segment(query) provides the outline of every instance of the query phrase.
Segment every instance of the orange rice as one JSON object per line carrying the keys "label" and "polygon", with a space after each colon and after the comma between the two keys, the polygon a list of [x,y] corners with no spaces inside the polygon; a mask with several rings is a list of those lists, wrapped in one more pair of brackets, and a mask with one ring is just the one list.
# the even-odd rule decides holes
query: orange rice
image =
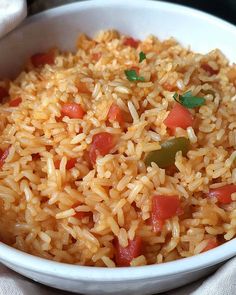
{"label": "orange rice", "polygon": [[[82,35],[78,38],[76,53],[55,52],[55,63],[36,68],[30,62],[14,81],[1,81],[0,86],[9,88],[9,97],[0,107],[0,150],[9,149],[9,153],[0,171],[0,240],[23,251],[52,260],[82,265],[116,267],[114,239],[124,248],[137,236],[143,240],[142,252],[130,262],[131,266],[160,263],[198,254],[206,249],[209,240],[216,238],[221,243],[234,238],[236,233],[236,196],[232,193],[232,202],[228,204],[219,204],[216,199],[206,197],[209,189],[236,183],[235,149],[236,143],[236,67],[231,65],[218,49],[203,56],[184,48],[173,39],[161,41],[152,36],[139,42],[137,49],[124,44],[125,36],[113,30],[98,33],[94,40]],[[196,120],[197,127],[177,128],[174,137],[187,137],[192,145],[185,158],[179,151],[174,159],[176,168],[172,173],[167,169],[161,169],[154,163],[148,168],[144,162],[145,156],[151,151],[160,149],[160,144],[172,137],[163,122],[174,104],[173,94],[187,92],[206,98],[205,104],[191,111]],[[149,221],[152,209],[152,198],[156,195],[177,195],[184,213],[165,220],[162,230],[155,233]],[[117,138],[116,146],[107,155],[98,157],[95,166],[88,162],[88,154],[93,136],[100,132],[108,132]],[[81,105],[86,113],[82,119],[72,119],[65,115],[60,121],[62,104],[73,101]],[[123,126],[116,121],[107,122],[108,109],[114,102],[129,118]],[[133,67],[139,67],[139,73],[146,81],[129,82],[123,71]],[[9,101],[18,97],[23,100],[18,106],[9,106]],[[67,161],[72,158],[78,159],[75,166],[66,170]],[[139,51],[145,52],[147,58],[139,63]],[[78,212],[84,212],[81,219],[76,217]],[[59,167],[55,167],[55,160],[60,160]],[[208,74],[207,67],[216,72]]]}

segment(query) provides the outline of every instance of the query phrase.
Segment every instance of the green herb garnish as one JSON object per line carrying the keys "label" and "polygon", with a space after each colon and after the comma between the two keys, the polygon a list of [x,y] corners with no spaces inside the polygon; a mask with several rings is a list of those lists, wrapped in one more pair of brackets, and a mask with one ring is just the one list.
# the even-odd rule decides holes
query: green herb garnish
{"label": "green herb garnish", "polygon": [[189,91],[185,93],[182,95],[177,94],[179,93],[175,93],[173,97],[175,101],[179,103],[185,107],[190,109],[201,106],[201,105],[205,104],[205,98],[201,97],[193,96],[191,91]]}
{"label": "green herb garnish", "polygon": [[144,77],[140,76],[138,76],[135,70],[131,69],[132,70],[125,70],[125,74],[128,80],[132,82],[135,81],[140,81],[144,82],[145,81]]}
{"label": "green herb garnish", "polygon": [[146,60],[146,54],[145,53],[141,51],[139,54],[139,63],[141,63],[145,58]]}

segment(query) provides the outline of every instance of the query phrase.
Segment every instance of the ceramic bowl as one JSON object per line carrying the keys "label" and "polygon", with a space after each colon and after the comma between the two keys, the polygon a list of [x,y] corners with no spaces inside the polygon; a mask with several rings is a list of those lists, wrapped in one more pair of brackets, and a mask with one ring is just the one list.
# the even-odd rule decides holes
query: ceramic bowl
{"label": "ceramic bowl", "polygon": [[[51,47],[56,46],[60,48],[73,50],[76,38],[80,32],[92,35],[99,30],[103,29],[114,28],[124,33],[141,39],[153,33],[161,39],[173,36],[185,46],[191,46],[192,49],[203,53],[219,47],[231,62],[236,61],[236,43],[232,41],[236,39],[236,28],[224,21],[199,11],[176,5],[158,1],[154,2],[141,0],[132,1],[122,0],[100,0],[74,3],[43,12],[28,19],[18,28],[0,41],[0,77],[13,76],[17,74],[28,57],[34,53],[46,50]],[[54,262],[27,254],[1,243],[0,244],[0,261],[10,268],[27,277],[52,287],[75,292],[89,294],[143,294],[151,294],[169,290],[191,282],[210,273],[218,267],[220,263],[228,259],[236,254],[236,238],[214,249],[196,256],[162,264],[130,268],[116,268],[112,269],[80,266]]]}

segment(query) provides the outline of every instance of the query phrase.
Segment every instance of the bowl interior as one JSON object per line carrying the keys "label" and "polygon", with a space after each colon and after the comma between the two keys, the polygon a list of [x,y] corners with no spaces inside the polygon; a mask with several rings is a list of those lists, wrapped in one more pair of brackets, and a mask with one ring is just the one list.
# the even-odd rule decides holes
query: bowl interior
{"label": "bowl interior", "polygon": [[[99,0],[72,4],[54,9],[35,16],[25,21],[23,25],[8,35],[0,41],[0,78],[13,76],[17,74],[28,57],[34,53],[46,50],[51,47],[56,46],[64,50],[74,49],[77,36],[81,32],[91,35],[102,29],[115,28],[123,33],[131,35],[137,38],[144,38],[151,33],[162,39],[173,36],[185,46],[191,45],[192,49],[203,53],[219,47],[231,61],[236,60],[236,43],[232,42],[236,37],[236,31],[235,27],[219,19],[197,11],[168,3],[147,1],[140,0],[136,1],[116,0],[112,1],[106,0]],[[0,243],[0,259],[21,265],[25,268],[33,268],[46,273],[56,273],[61,276],[66,275],[76,279],[82,276],[86,279],[93,277],[98,280],[111,279],[111,273],[113,279],[121,280],[126,278],[134,279],[159,275],[170,275],[176,272],[186,271],[211,265],[233,256],[236,252],[236,239],[213,250],[195,257],[158,265],[136,268],[131,270],[126,268],[110,270],[100,268],[99,272],[94,268],[75,266],[68,266],[28,255]]]}
{"label": "bowl interior", "polygon": [[17,74],[29,56],[37,52],[43,51],[56,46],[64,50],[69,49],[74,49],[76,40],[81,31],[89,35],[93,35],[99,30],[111,28],[115,28],[123,33],[132,35],[137,38],[144,38],[151,34],[155,35],[162,39],[173,36],[185,46],[190,46],[193,50],[201,52],[206,52],[215,48],[220,48],[228,58],[232,61],[236,59],[236,44],[231,41],[235,39],[236,35],[234,26],[207,14],[188,8],[163,2],[138,0],[136,1],[113,1],[102,0],[98,1],[88,1],[67,5],[41,13],[28,19],[17,29],[0,41],[0,78],[12,76]]}

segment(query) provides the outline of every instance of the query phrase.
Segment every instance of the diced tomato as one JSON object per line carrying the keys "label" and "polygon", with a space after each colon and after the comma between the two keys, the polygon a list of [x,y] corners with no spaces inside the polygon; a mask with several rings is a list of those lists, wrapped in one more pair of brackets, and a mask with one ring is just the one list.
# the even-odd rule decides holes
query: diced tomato
{"label": "diced tomato", "polygon": [[66,165],[66,169],[69,169],[67,170],[74,168],[77,161],[77,159],[73,158],[68,160]]}
{"label": "diced tomato", "polygon": [[130,266],[130,262],[135,258],[141,255],[142,253],[142,239],[139,237],[135,237],[135,239],[133,240],[129,240],[129,242],[128,246],[124,248],[119,244],[118,240],[115,241],[115,245],[116,251],[115,259],[117,266]]}
{"label": "diced tomato", "polygon": [[134,48],[137,48],[140,42],[139,40],[136,40],[131,37],[127,37],[126,39],[125,37],[123,44]]}
{"label": "diced tomato", "polygon": [[100,156],[104,156],[110,152],[111,150],[115,145],[115,140],[113,135],[107,132],[102,132],[94,135],[92,141],[91,146],[89,151],[89,155],[91,163],[94,164],[96,163],[96,159],[100,154]]}
{"label": "diced tomato", "polygon": [[[73,158],[71,159],[70,159],[67,161],[66,168],[68,170],[72,169],[75,165],[77,161],[77,159]],[[54,165],[56,169],[59,169],[60,167],[60,162],[61,162],[60,160],[56,160],[55,162],[54,160]]]}
{"label": "diced tomato", "polygon": [[9,102],[9,106],[13,107],[17,107],[22,101],[22,98],[20,97],[18,97],[14,99]]}
{"label": "diced tomato", "polygon": [[97,53],[93,53],[92,56],[92,60],[93,60],[97,61],[101,58],[102,54],[103,53],[99,52]]}
{"label": "diced tomato", "polygon": [[31,61],[34,66],[37,67],[43,66],[47,64],[51,65],[54,64],[55,60],[54,52],[52,51],[51,51],[47,53],[39,53],[35,54],[31,57]]}
{"label": "diced tomato", "polygon": [[229,185],[225,185],[225,186],[213,189],[210,190],[208,194],[209,197],[216,197],[218,199],[219,203],[226,204],[228,204],[232,202],[231,195],[236,192],[236,185],[230,184]]}
{"label": "diced tomato", "polygon": [[219,73],[219,70],[214,70],[209,64],[205,63],[201,65],[201,68],[211,75],[211,76]]}
{"label": "diced tomato", "polygon": [[162,228],[165,220],[171,218],[171,217],[180,215],[184,212],[183,211],[181,207],[179,197],[174,195],[172,196],[167,196],[157,195],[153,197],[152,202],[152,210],[151,221],[153,226],[153,230],[156,232],[160,231]]}
{"label": "diced tomato", "polygon": [[163,220],[170,218],[174,216],[179,215],[182,213],[182,209],[181,209],[179,197],[176,195],[171,196],[167,195],[168,196],[159,195],[157,195],[153,197],[152,202],[152,210],[158,219],[165,219]]}
{"label": "diced tomato", "polygon": [[179,103],[175,103],[172,110],[170,112],[164,122],[165,125],[172,130],[173,130],[177,127],[180,127],[184,129],[187,129],[187,127],[192,126],[193,126],[194,122],[194,119],[192,115],[189,110],[184,107],[180,104]]}
{"label": "diced tomato", "polygon": [[2,102],[3,98],[7,97],[9,95],[7,90],[3,87],[0,87],[0,102]]}
{"label": "diced tomato", "polygon": [[0,150],[0,169],[2,167],[5,162],[5,161],[8,156],[10,147],[8,148],[4,151]]}
{"label": "diced tomato", "polygon": [[79,93],[90,94],[91,94],[91,91],[88,89],[86,84],[82,82],[81,83],[80,81],[76,83],[76,87],[77,87]]}
{"label": "diced tomato", "polygon": [[85,113],[83,109],[80,104],[74,103],[67,103],[62,106],[61,112],[63,116],[68,116],[69,118],[82,119]]}
{"label": "diced tomato", "polygon": [[120,123],[118,124],[123,124],[124,122],[124,121],[123,113],[119,106],[114,103],[113,103],[110,108],[108,112],[108,116],[107,117],[109,121],[116,121]]}
{"label": "diced tomato", "polygon": [[210,250],[218,246],[219,246],[219,244],[216,238],[212,238],[208,240],[207,245],[202,251],[203,252]]}

